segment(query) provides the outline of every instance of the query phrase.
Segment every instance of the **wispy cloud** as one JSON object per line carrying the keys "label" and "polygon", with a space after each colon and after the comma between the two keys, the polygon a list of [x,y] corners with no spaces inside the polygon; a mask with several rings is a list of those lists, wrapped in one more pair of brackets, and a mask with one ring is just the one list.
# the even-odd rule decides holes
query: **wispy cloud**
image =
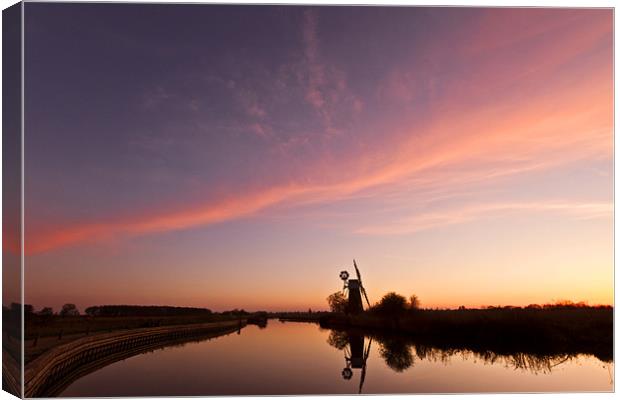
{"label": "wispy cloud", "polygon": [[336,65],[325,62],[321,57],[318,27],[319,19],[316,10],[305,10],[302,29],[304,59],[297,71],[298,77],[305,87],[305,99],[315,110],[322,119],[326,135],[330,136],[342,133],[342,129],[336,120],[342,118],[336,115],[346,115],[358,113],[363,109],[363,101],[355,96],[348,87],[346,73]]}
{"label": "wispy cloud", "polygon": [[[442,183],[443,194],[458,190],[473,180],[490,179],[552,166],[582,158],[598,157],[609,153],[611,127],[608,106],[591,108],[590,104],[600,104],[600,100],[588,95],[588,88],[579,88],[580,96],[565,97],[561,103],[553,102],[552,109],[562,103],[561,112],[551,113],[545,99],[531,99],[527,107],[518,107],[514,110],[495,114],[495,110],[484,110],[475,114],[453,115],[449,124],[442,123],[421,135],[399,145],[385,162],[371,154],[358,158],[350,165],[353,171],[344,179],[331,171],[331,176],[324,176],[328,183],[294,183],[266,188],[252,193],[236,193],[227,198],[192,209],[180,211],[167,211],[130,220],[79,225],[74,227],[59,227],[46,233],[29,235],[26,245],[29,252],[42,251],[73,243],[93,240],[119,234],[132,235],[187,228],[193,226],[204,226],[250,215],[285,201],[300,204],[337,201],[371,189],[378,195],[389,189],[390,184],[401,184],[409,179],[432,180],[433,176],[447,170],[459,171],[468,170],[467,178],[460,183],[455,180]],[[467,211],[446,216],[440,214],[426,215],[415,221],[416,229],[468,220],[486,211],[475,208]],[[444,132],[459,130],[459,135],[446,137]],[[544,206],[550,209],[562,207],[557,204]],[[596,91],[596,85],[588,82],[589,87]],[[477,121],[484,121],[482,131]],[[507,206],[493,206],[495,210]],[[513,158],[505,160],[507,153]],[[545,160],[541,164],[534,160]]]}
{"label": "wispy cloud", "polygon": [[264,107],[259,103],[257,94],[253,91],[248,89],[235,87],[233,88],[235,95],[242,106],[246,114],[252,117],[261,119],[265,117],[267,113]]}
{"label": "wispy cloud", "polygon": [[610,218],[613,212],[613,203],[607,203],[548,202],[525,202],[521,203],[502,203],[480,204],[447,210],[428,212],[420,212],[419,214],[386,224],[361,227],[355,233],[373,235],[397,235],[414,233],[435,228],[467,223],[476,221],[485,218],[503,216],[514,212],[528,213],[559,214],[570,218],[579,219]]}
{"label": "wispy cloud", "polygon": [[304,50],[304,54],[308,71],[308,84],[306,94],[306,100],[314,107],[318,110],[322,110],[325,106],[326,102],[324,98],[323,89],[326,80],[325,75],[325,68],[319,60],[319,56],[317,32],[317,17],[316,13],[310,10],[306,10],[304,14],[303,34]]}
{"label": "wispy cloud", "polygon": [[377,89],[377,95],[380,101],[407,103],[411,103],[415,97],[415,86],[414,73],[411,71],[403,71],[395,69],[388,73],[386,77],[380,83]]}
{"label": "wispy cloud", "polygon": [[154,109],[160,106],[164,103],[172,98],[172,96],[167,89],[160,85],[153,88],[149,91],[144,94],[142,98],[142,107],[146,109]]}
{"label": "wispy cloud", "polygon": [[[549,59],[542,48],[529,55],[528,65],[544,65],[544,73],[537,71],[538,80],[524,80],[527,96],[520,89],[516,95],[501,93],[502,86],[485,86],[493,95],[485,105],[470,104],[468,94],[473,93],[457,86],[442,104],[436,118],[427,124],[417,125],[405,116],[396,123],[388,120],[376,146],[360,146],[338,158],[328,149],[320,153],[293,177],[269,182],[250,190],[244,187],[232,188],[227,196],[182,209],[160,208],[152,212],[125,219],[93,221],[67,226],[55,226],[27,232],[26,247],[29,252],[44,251],[77,243],[90,242],[118,236],[131,236],[210,225],[253,215],[284,203],[294,206],[316,203],[332,203],[345,199],[374,197],[402,202],[430,203],[436,198],[467,194],[471,183],[498,180],[514,175],[531,173],[580,160],[610,159],[612,155],[612,91],[606,65],[590,67],[587,74],[576,74],[568,80],[556,79],[556,72],[566,61],[590,51],[600,40],[603,30],[593,25],[585,39],[576,38],[578,46],[555,53]],[[352,105],[361,110],[364,104],[348,90],[345,74],[321,60],[318,15],[306,10],[302,28],[304,60],[296,71],[304,90],[303,98],[321,117],[327,132],[338,129],[334,117]],[[609,214],[609,204],[603,202],[579,203],[569,200],[565,202],[493,203],[462,209],[445,209],[430,213],[421,212],[400,223],[361,228],[362,233],[396,233],[466,222],[488,215],[509,211],[562,213],[576,217],[596,217]],[[270,108],[261,103],[253,92],[245,91],[238,83],[222,80],[232,92],[243,94],[241,103],[249,120],[244,122],[243,127],[257,136],[272,135],[267,121]],[[498,79],[499,73],[492,71],[499,61],[494,60],[481,66],[481,70],[490,72],[467,81],[469,86],[476,87]],[[309,135],[295,135],[273,145],[285,153],[294,145],[309,141]],[[550,81],[541,89],[537,87],[541,75]],[[493,48],[505,46],[500,42],[488,45]],[[282,163],[279,168],[288,169],[288,164]],[[563,41],[572,44],[570,36]]]}
{"label": "wispy cloud", "polygon": [[199,207],[182,210],[176,210],[122,220],[82,224],[61,229],[53,229],[47,232],[35,233],[30,234],[25,246],[28,253],[40,252],[74,243],[108,240],[119,235],[132,236],[150,233],[182,229],[195,226],[209,225],[232,219],[250,215],[284,199],[303,194],[307,189],[294,186],[284,186],[248,194],[234,198],[228,198]]}

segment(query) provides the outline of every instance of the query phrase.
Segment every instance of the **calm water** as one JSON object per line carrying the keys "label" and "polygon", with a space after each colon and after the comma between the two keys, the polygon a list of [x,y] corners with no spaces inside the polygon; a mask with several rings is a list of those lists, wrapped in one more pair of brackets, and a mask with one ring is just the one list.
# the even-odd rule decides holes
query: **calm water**
{"label": "calm water", "polygon": [[206,341],[189,343],[157,350],[114,363],[76,381],[66,388],[61,396],[115,396],[287,394],[344,394],[357,393],[362,382],[362,393],[497,392],[581,391],[613,391],[613,363],[605,363],[592,356],[560,357],[543,359],[521,354],[508,357],[481,356],[465,351],[444,352],[433,348],[406,345],[398,341],[382,341],[325,330],[313,324],[270,321],[266,329],[250,326],[243,329],[240,335],[233,334]]}

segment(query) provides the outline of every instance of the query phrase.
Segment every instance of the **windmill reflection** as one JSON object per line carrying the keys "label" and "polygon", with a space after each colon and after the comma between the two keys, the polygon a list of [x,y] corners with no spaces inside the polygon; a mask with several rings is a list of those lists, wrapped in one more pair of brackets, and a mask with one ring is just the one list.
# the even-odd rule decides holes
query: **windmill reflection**
{"label": "windmill reflection", "polygon": [[369,356],[372,343],[372,338],[369,339],[367,346],[365,346],[365,338],[363,335],[337,331],[332,331],[328,340],[329,344],[344,352],[345,366],[341,372],[343,379],[348,380],[352,379],[354,374],[353,369],[360,369],[360,379],[358,393],[362,393],[367,367],[367,361]]}

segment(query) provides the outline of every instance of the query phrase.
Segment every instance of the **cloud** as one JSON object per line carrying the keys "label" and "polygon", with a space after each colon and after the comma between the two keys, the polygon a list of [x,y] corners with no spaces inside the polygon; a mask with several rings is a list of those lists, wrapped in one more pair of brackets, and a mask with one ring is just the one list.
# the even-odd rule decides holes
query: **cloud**
{"label": "cloud", "polygon": [[236,86],[230,90],[235,90],[235,95],[242,106],[246,114],[252,117],[263,119],[267,114],[267,113],[263,106],[259,103],[257,94],[253,91],[248,89],[243,89]]}
{"label": "cloud", "polygon": [[315,109],[322,110],[326,103],[322,90],[325,83],[325,68],[319,60],[319,56],[317,32],[317,16],[315,12],[307,9],[304,13],[303,29],[302,33],[303,35],[304,53],[307,70],[307,84],[306,99]]}
{"label": "cloud", "polygon": [[385,101],[402,103],[407,104],[411,103],[414,99],[415,95],[415,88],[414,73],[410,71],[403,71],[396,69],[394,69],[381,81],[377,90],[377,95],[380,101]]}
{"label": "cloud", "polygon": [[265,124],[260,123],[256,122],[258,123],[253,123],[249,125],[248,129],[252,132],[257,136],[264,139],[268,138],[272,136],[272,131],[271,127]]}
{"label": "cloud", "polygon": [[346,73],[336,65],[325,62],[322,58],[320,52],[318,28],[319,19],[316,10],[306,10],[303,17],[302,32],[302,43],[304,59],[297,68],[296,74],[304,88],[306,101],[319,115],[323,123],[326,136],[333,136],[343,133],[342,125],[345,119],[360,112],[364,102],[353,94],[348,86]]}
{"label": "cloud", "polygon": [[118,235],[131,236],[214,224],[224,221],[249,215],[285,199],[302,194],[306,189],[292,185],[269,189],[232,198],[227,198],[199,207],[181,210],[166,211],[129,219],[96,223],[87,223],[49,231],[41,234],[31,233],[25,243],[26,253],[35,253],[80,242],[92,242],[114,238]]}
{"label": "cloud", "polygon": [[500,203],[480,204],[447,210],[431,212],[422,212],[418,214],[390,224],[368,226],[357,229],[355,233],[370,235],[398,235],[414,233],[435,228],[467,223],[484,218],[502,216],[513,212],[534,213],[547,213],[561,214],[576,219],[611,218],[613,211],[613,203],[609,202],[584,203],[574,202],[524,202],[522,203]]}
{"label": "cloud", "polygon": [[249,115],[257,117],[263,117],[266,115],[266,111],[257,104],[253,104],[248,107],[247,111]]}
{"label": "cloud", "polygon": [[145,93],[142,99],[142,104],[143,108],[148,109],[153,109],[158,107],[167,101],[173,96],[162,86],[157,86],[150,90],[149,92]]}
{"label": "cloud", "polygon": [[[406,116],[398,121],[378,121],[375,125],[387,127],[377,135],[380,140],[364,147],[352,137],[354,150],[336,156],[330,151],[317,152],[305,168],[295,172],[294,176],[250,190],[242,187],[231,189],[227,196],[205,202],[199,206],[180,209],[163,208],[131,218],[84,222],[75,225],[53,226],[38,230],[27,229],[26,246],[28,252],[39,252],[79,243],[210,225],[257,214],[281,205],[295,206],[318,203],[332,203],[347,199],[378,198],[393,201],[395,206],[403,202],[427,203],[437,198],[467,194],[472,183],[497,181],[516,174],[527,174],[581,160],[608,160],[612,158],[613,104],[610,66],[604,63],[592,63],[576,73],[566,75],[565,63],[590,53],[607,31],[593,25],[585,39],[565,37],[560,42],[577,43],[576,47],[554,46],[549,40],[546,47],[561,48],[548,56],[543,47],[529,54],[528,65],[545,66],[513,84],[523,84],[516,92],[503,92],[504,86],[494,84],[499,79],[513,81],[512,75],[504,77],[492,68],[499,66],[492,53],[490,63],[480,64],[482,73],[467,81],[467,87],[485,87],[486,93],[493,93],[485,103],[473,102],[469,95],[478,91],[464,91],[463,86],[455,87],[434,114],[420,124]],[[307,10],[303,25],[304,62],[298,71],[302,78],[304,99],[322,116],[326,131],[339,128],[334,122],[337,114],[354,100],[347,87],[346,76],[333,67],[328,68],[320,59],[317,14]],[[362,228],[365,233],[416,229],[460,223],[501,211],[561,212],[580,216],[595,215],[607,206],[605,202],[577,204],[566,199],[566,203],[494,203],[461,210],[441,210],[433,214],[423,213],[411,216],[404,226],[386,225]],[[310,140],[309,134],[293,136],[274,145],[276,150],[286,153]],[[258,120],[263,109],[251,92],[245,92],[246,110]],[[259,136],[268,133],[265,124],[254,121],[243,125]],[[290,166],[284,163],[277,168],[288,170]],[[489,45],[493,48],[505,45],[499,42]],[[579,35],[588,29],[580,26]],[[239,90],[240,85],[236,84],[230,90]]]}
{"label": "cloud", "polygon": [[[604,79],[599,81],[587,80],[583,86],[564,89],[573,94],[558,92],[559,101],[549,102],[544,96],[528,99],[527,103],[451,115],[450,121],[443,121],[416,135],[408,135],[408,140],[395,143],[385,158],[370,151],[349,161],[348,168],[343,170],[336,165],[325,165],[321,174],[323,181],[300,179],[295,182],[263,188],[251,193],[240,192],[193,209],[179,211],[169,210],[128,220],[97,223],[87,223],[70,227],[58,227],[46,233],[30,233],[26,240],[27,252],[39,252],[70,244],[101,239],[118,235],[135,235],[209,225],[252,215],[283,202],[302,204],[337,201],[359,195],[381,195],[392,186],[411,182],[432,182],[442,188],[444,194],[459,190],[470,181],[495,179],[510,175],[563,164],[571,161],[611,155],[611,103],[606,102],[605,93],[601,99],[600,85],[606,83]],[[439,215],[427,215],[417,223],[422,227],[469,219],[483,212],[476,209],[446,217]],[[458,179],[458,171],[467,171],[467,179],[440,182],[433,179],[453,171]]]}

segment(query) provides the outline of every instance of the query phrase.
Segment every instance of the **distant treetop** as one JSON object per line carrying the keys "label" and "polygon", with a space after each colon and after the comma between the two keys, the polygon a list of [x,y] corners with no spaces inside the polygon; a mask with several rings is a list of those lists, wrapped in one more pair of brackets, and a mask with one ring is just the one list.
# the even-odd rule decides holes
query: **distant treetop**
{"label": "distant treetop", "polygon": [[205,308],[184,307],[164,306],[151,306],[129,305],[105,305],[101,306],[96,306],[88,307],[85,311],[87,315],[94,316],[167,316],[190,315],[207,315],[212,314],[212,310]]}

